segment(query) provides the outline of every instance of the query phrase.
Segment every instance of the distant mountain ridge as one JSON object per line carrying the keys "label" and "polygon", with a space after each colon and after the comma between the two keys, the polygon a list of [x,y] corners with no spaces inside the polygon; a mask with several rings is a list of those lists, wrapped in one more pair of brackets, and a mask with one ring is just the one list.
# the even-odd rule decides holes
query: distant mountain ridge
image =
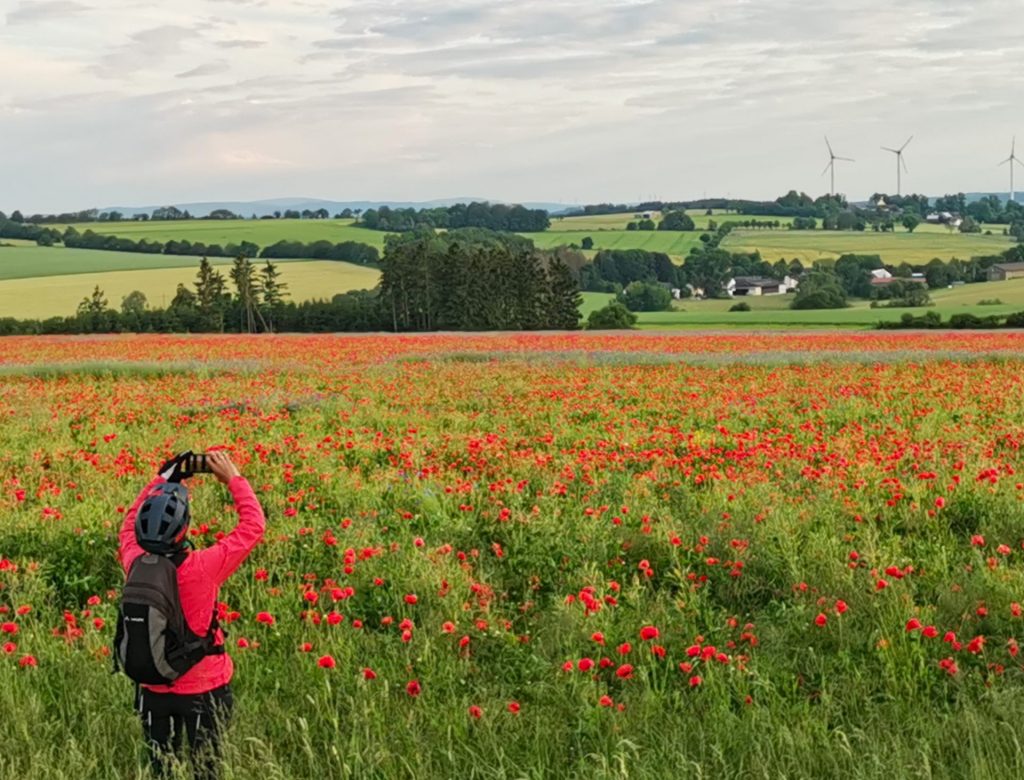
{"label": "distant mountain ridge", "polygon": [[[363,210],[385,206],[392,208],[413,208],[417,209],[446,207],[461,203],[482,202],[515,204],[513,202],[479,197],[464,197],[421,201],[338,201],[308,198],[279,198],[251,201],[220,201],[181,203],[168,203],[150,206],[112,206],[98,209],[102,212],[117,211],[129,217],[144,213],[149,214],[158,208],[173,206],[199,218],[219,209],[225,209],[247,218],[253,215],[257,217],[273,216],[276,212],[326,209],[332,216],[346,209]],[[575,207],[560,203],[527,202],[519,204],[531,209],[543,209],[552,213],[567,211]]]}

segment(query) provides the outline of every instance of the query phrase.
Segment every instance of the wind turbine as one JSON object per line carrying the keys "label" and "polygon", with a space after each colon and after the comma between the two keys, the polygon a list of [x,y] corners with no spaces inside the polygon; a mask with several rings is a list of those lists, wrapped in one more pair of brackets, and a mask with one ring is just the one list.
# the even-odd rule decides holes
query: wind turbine
{"label": "wind turbine", "polygon": [[1010,180],[1010,200],[1011,202],[1015,201],[1014,172],[1014,163],[1018,164],[1024,167],[1024,162],[1022,162],[1020,158],[1016,158],[1015,153],[1015,137],[1014,137],[1011,148],[1011,153],[1010,157],[1003,161],[999,166],[1009,164]]}
{"label": "wind turbine", "polygon": [[902,171],[908,171],[905,161],[903,159],[903,152],[913,139],[912,135],[900,148],[896,149],[882,146],[881,149],[894,153],[896,156],[897,178],[897,196],[901,195],[901,177]]}
{"label": "wind turbine", "polygon": [[835,164],[836,160],[854,162],[852,158],[838,157],[834,152],[826,135],[825,140],[829,153],[829,161],[822,173],[822,175],[831,171],[831,188],[830,193],[834,198],[835,194]]}

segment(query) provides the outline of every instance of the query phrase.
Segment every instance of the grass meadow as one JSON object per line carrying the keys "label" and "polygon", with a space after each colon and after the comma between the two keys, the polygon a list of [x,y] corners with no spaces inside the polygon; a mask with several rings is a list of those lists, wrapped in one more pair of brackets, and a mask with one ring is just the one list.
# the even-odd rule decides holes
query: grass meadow
{"label": "grass meadow", "polygon": [[729,234],[723,242],[721,247],[734,252],[748,252],[759,251],[767,261],[798,259],[807,266],[818,260],[834,259],[845,253],[878,254],[884,262],[897,265],[901,263],[924,264],[935,258],[947,261],[954,258],[967,259],[977,256],[1001,254],[1015,245],[1013,240],[1007,236],[995,235],[950,233],[944,228],[925,230],[919,229],[914,232],[885,233],[837,231],[762,231],[736,230]]}
{"label": "grass meadow", "polygon": [[[224,778],[410,778],[913,778],[983,780],[1024,776],[1024,674],[1018,652],[1024,633],[1024,462],[1024,335],[1017,333],[708,333],[676,334],[18,338],[0,340],[4,442],[0,470],[0,777],[25,779],[144,778],[144,752],[129,680],[109,670],[121,574],[114,553],[122,513],[165,456],[185,447],[228,446],[257,491],[269,520],[267,536],[219,595],[235,667],[236,717],[227,733]],[[208,546],[235,523],[223,489],[205,478],[193,483],[193,542]]]}
{"label": "grass meadow", "polygon": [[[200,258],[180,258],[157,255],[156,260],[184,261],[172,267],[159,267],[148,270],[106,270],[95,272],[81,272],[3,279],[0,283],[0,316],[33,319],[72,315],[83,298],[88,297],[96,286],[100,287],[112,308],[119,308],[123,297],[135,290],[143,291],[151,307],[166,307],[173,298],[178,284],[194,285]],[[314,261],[289,260],[280,262],[281,280],[288,285],[289,300],[300,301],[329,298],[336,294],[356,289],[372,289],[379,282],[379,272],[374,269],[339,261]],[[77,253],[76,261],[87,267],[103,267],[109,260],[118,261],[128,266],[144,262],[155,256],[85,250],[39,249],[25,249],[23,254]],[[215,263],[226,276],[228,270],[223,259]],[[16,251],[0,249],[0,265],[4,261],[5,252]],[[109,257],[92,258],[95,254]]]}
{"label": "grass meadow", "polygon": [[[906,312],[918,315],[926,311],[935,311],[945,319],[956,313],[971,313],[979,316],[1007,314],[1024,311],[1024,278],[1004,282],[982,283],[931,291],[935,306],[924,308],[870,308],[868,301],[855,301],[846,309],[798,311],[788,309],[792,296],[786,295],[746,297],[739,299],[713,300],[679,300],[674,311],[638,313],[638,327],[644,329],[661,329],[715,327],[766,328],[796,326],[869,328],[881,321],[897,321]],[[590,312],[605,305],[613,297],[603,293],[584,293],[581,309],[586,319]],[[729,308],[741,300],[751,306],[750,312],[730,312]],[[980,304],[992,300],[999,300],[998,304]]]}

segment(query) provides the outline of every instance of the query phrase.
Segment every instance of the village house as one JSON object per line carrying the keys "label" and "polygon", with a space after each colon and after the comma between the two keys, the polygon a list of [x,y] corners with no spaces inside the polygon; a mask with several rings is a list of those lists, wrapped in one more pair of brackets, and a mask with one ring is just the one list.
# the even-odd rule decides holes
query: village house
{"label": "village house", "polygon": [[731,296],[751,296],[774,295],[785,293],[796,287],[797,281],[789,277],[781,281],[767,277],[749,276],[739,276],[729,280],[726,286],[727,293]]}

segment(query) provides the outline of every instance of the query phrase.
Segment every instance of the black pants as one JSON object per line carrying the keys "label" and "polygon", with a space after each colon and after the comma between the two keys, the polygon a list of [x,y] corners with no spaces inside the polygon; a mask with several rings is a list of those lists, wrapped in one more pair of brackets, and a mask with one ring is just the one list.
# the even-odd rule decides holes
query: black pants
{"label": "black pants", "polygon": [[218,775],[220,735],[230,716],[233,706],[233,697],[229,684],[203,694],[187,695],[156,693],[139,688],[136,705],[142,721],[143,731],[149,747],[152,766],[155,774],[161,777],[169,775],[173,759],[182,757],[183,738],[187,733],[195,777],[204,780],[214,780]]}

